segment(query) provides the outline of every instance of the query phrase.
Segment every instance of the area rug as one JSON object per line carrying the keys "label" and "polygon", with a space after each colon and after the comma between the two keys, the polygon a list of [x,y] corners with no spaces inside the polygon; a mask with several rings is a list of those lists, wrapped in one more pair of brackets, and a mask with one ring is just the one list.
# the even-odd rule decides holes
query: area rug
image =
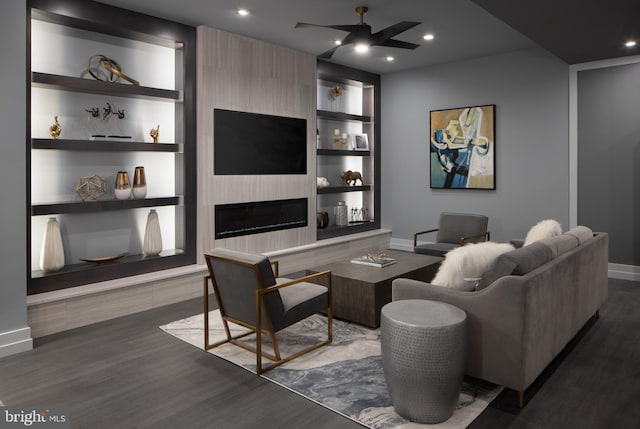
{"label": "area rug", "polygon": [[[478,380],[465,380],[457,407],[452,417],[445,422],[433,425],[425,425],[409,422],[395,412],[385,383],[380,348],[379,329],[371,329],[334,319],[333,330],[333,343],[293,360],[262,375],[263,377],[372,429],[465,428],[476,418],[501,391],[501,387]],[[326,337],[326,316],[316,315],[279,332],[277,336],[281,354],[286,356]],[[203,313],[159,327],[164,331],[203,350]],[[232,344],[226,344],[208,351],[209,352],[255,373],[256,361],[254,354]],[[212,343],[225,338],[219,311],[210,312],[210,334]],[[234,335],[243,331],[243,328],[231,326]],[[245,338],[247,342],[254,343],[256,338],[252,335]],[[266,350],[270,349],[268,341],[262,341]]]}

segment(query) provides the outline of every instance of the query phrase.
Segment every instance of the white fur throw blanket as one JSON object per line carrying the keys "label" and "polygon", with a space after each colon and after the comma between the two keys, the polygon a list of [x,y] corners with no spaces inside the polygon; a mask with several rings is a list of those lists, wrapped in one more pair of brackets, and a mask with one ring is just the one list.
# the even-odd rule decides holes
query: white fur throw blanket
{"label": "white fur throw blanket", "polygon": [[562,228],[560,224],[555,220],[551,219],[547,219],[539,222],[530,229],[526,236],[525,241],[523,245],[526,246],[534,242],[542,239],[551,237],[562,234]]}
{"label": "white fur throw blanket", "polygon": [[507,243],[483,242],[481,243],[472,243],[454,249],[448,252],[431,284],[456,289],[470,291],[475,289],[475,281],[470,279],[480,279],[488,267],[498,255],[515,249],[513,245]]}

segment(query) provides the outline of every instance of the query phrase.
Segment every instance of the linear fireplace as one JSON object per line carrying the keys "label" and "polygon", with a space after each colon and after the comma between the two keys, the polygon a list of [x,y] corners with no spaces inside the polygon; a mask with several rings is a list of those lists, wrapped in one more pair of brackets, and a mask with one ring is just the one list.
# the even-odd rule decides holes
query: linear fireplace
{"label": "linear fireplace", "polygon": [[215,238],[219,239],[293,228],[304,227],[308,225],[307,198],[253,202],[215,205]]}

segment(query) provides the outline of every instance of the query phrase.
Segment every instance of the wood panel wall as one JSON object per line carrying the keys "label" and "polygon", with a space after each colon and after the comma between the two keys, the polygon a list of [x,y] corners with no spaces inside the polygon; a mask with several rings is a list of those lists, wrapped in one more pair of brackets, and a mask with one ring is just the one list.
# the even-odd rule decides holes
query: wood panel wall
{"label": "wood panel wall", "polygon": [[[312,55],[208,27],[200,26],[197,30],[197,59],[198,181],[198,262],[203,263],[202,253],[217,246],[252,252],[263,252],[309,244],[316,241],[316,180],[315,176],[316,82],[316,58]],[[219,108],[307,119],[307,175],[217,176],[213,175],[213,108]],[[309,223],[307,227],[215,240],[214,235],[214,206],[218,204],[297,198],[308,197]]]}

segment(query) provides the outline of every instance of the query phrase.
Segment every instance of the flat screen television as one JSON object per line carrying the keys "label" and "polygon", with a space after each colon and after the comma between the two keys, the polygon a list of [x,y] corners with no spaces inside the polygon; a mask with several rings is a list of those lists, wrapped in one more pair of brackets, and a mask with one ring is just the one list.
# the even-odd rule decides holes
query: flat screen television
{"label": "flat screen television", "polygon": [[306,119],[261,114],[219,109],[214,109],[214,175],[262,175],[285,174],[307,174],[307,123]]}

